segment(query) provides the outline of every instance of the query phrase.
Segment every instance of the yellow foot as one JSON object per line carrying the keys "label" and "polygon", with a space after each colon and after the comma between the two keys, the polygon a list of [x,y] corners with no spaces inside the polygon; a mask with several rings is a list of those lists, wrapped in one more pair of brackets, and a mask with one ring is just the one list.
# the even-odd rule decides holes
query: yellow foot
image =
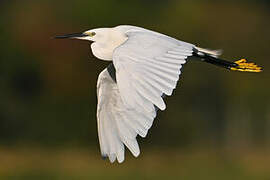
{"label": "yellow foot", "polygon": [[254,63],[248,63],[246,59],[243,59],[233,62],[239,65],[235,67],[231,67],[230,70],[236,71],[247,72],[261,72],[262,70],[262,68],[258,66]]}

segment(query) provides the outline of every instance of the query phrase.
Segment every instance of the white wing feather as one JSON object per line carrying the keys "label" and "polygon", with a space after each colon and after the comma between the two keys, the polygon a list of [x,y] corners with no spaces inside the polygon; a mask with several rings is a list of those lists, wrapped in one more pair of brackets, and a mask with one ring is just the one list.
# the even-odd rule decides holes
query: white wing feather
{"label": "white wing feather", "polygon": [[136,138],[137,134],[143,137],[145,137],[149,129],[152,125],[154,119],[156,115],[156,111],[152,103],[144,104],[149,110],[148,112],[140,106],[135,109],[129,109],[123,104],[118,88],[117,84],[113,81],[108,72],[106,68],[100,74],[98,80],[97,87],[98,105],[97,110],[98,132],[99,139],[102,157],[108,157],[111,162],[113,162],[117,159],[119,163],[124,162],[124,143],[136,158],[140,154],[140,150]]}
{"label": "white wing feather", "polygon": [[175,88],[180,74],[180,69],[185,62],[187,57],[192,55],[193,51],[194,45],[177,40],[164,35],[153,32],[147,30],[143,33],[141,28],[140,30],[131,31],[127,32],[128,40],[114,51],[113,62],[116,69],[116,74],[117,84],[110,76],[106,68],[99,76],[97,85],[98,103],[97,113],[98,125],[98,130],[100,145],[102,156],[108,157],[112,163],[117,159],[120,163],[124,161],[124,144],[132,153],[136,157],[141,153],[136,138],[137,135],[145,137],[156,116],[156,106],[163,111],[166,107],[162,97],[164,94],[170,96]]}
{"label": "white wing feather", "polygon": [[167,36],[146,30],[145,31],[141,30],[131,30],[127,32],[128,40],[114,51],[113,60],[116,70],[117,85],[118,85],[121,97],[127,107],[133,108],[139,105],[143,105],[144,102],[138,102],[142,97],[162,110],[165,110],[166,106],[161,96],[164,94],[170,96],[175,88],[181,72],[180,69],[185,62],[187,57],[192,55],[193,51],[194,45],[177,40]]}

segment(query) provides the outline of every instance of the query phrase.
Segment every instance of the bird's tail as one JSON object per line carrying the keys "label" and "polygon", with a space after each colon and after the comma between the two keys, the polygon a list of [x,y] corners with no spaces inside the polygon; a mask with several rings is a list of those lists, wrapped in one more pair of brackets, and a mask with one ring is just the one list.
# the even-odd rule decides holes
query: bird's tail
{"label": "bird's tail", "polygon": [[194,51],[193,56],[198,57],[202,60],[201,61],[205,62],[218,66],[234,71],[249,72],[261,72],[262,70],[263,69],[254,63],[250,62],[249,62],[245,59],[238,60],[234,62],[227,61],[216,57],[222,53],[217,53],[213,54],[213,52],[219,52],[217,51],[210,51],[212,50],[205,51],[205,50],[201,48],[197,49],[197,47]]}

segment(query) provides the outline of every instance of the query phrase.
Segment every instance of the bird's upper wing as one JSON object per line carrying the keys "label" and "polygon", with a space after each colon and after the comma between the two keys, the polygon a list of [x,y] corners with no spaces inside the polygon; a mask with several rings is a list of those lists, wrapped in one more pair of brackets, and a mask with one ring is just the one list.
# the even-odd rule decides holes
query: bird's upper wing
{"label": "bird's upper wing", "polygon": [[136,107],[141,106],[148,110],[151,104],[156,106],[163,111],[166,107],[162,97],[163,94],[170,96],[175,88],[181,72],[180,69],[185,62],[187,57],[192,55],[193,51],[194,45],[177,40],[161,34],[149,31],[135,30],[131,30],[126,33],[129,39],[115,50],[113,56],[113,62],[116,69],[116,77],[120,95],[125,105],[131,109],[136,109]]}
{"label": "bird's upper wing", "polygon": [[135,109],[128,109],[123,103],[119,91],[118,87],[115,81],[113,80],[108,71],[108,68],[113,66],[111,64],[109,67],[100,73],[98,80],[97,87],[98,105],[97,109],[98,131],[100,145],[101,151],[103,157],[108,157],[112,163],[117,159],[120,163],[124,161],[124,144],[127,146],[134,156],[138,156],[140,152],[138,144],[136,140],[137,133],[138,134],[143,137],[145,137],[149,128],[150,128],[156,115],[156,111],[150,103],[148,109],[152,107],[152,110],[148,112],[145,111],[144,107],[138,107]]}

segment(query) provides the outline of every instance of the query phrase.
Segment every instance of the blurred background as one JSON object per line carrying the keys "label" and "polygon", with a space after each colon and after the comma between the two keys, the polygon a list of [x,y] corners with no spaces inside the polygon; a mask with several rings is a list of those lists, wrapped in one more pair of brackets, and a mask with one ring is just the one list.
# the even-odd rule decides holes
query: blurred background
{"label": "blurred background", "polygon": [[[0,50],[0,179],[24,180],[35,179],[148,179],[226,179],[270,179],[270,100],[269,89],[270,85],[269,60],[270,4],[268,0],[242,0],[236,1],[214,0],[199,0],[195,1],[181,0],[140,0],[136,1],[112,0],[79,0],[75,1],[31,0],[0,0]],[[167,110],[159,113],[146,139],[138,138],[142,154],[136,159],[126,150],[126,161],[122,164],[111,164],[107,161],[103,161],[100,156],[96,124],[96,83],[98,75],[108,64],[95,58],[90,51],[89,42],[70,40],[55,40],[50,37],[56,35],[83,31],[98,27],[112,27],[121,24],[127,24],[145,27],[206,48],[225,50],[221,58],[235,60],[246,58],[264,67],[264,72],[256,74],[232,72],[207,64],[192,60],[184,66],[184,70],[173,96],[166,98]]]}

